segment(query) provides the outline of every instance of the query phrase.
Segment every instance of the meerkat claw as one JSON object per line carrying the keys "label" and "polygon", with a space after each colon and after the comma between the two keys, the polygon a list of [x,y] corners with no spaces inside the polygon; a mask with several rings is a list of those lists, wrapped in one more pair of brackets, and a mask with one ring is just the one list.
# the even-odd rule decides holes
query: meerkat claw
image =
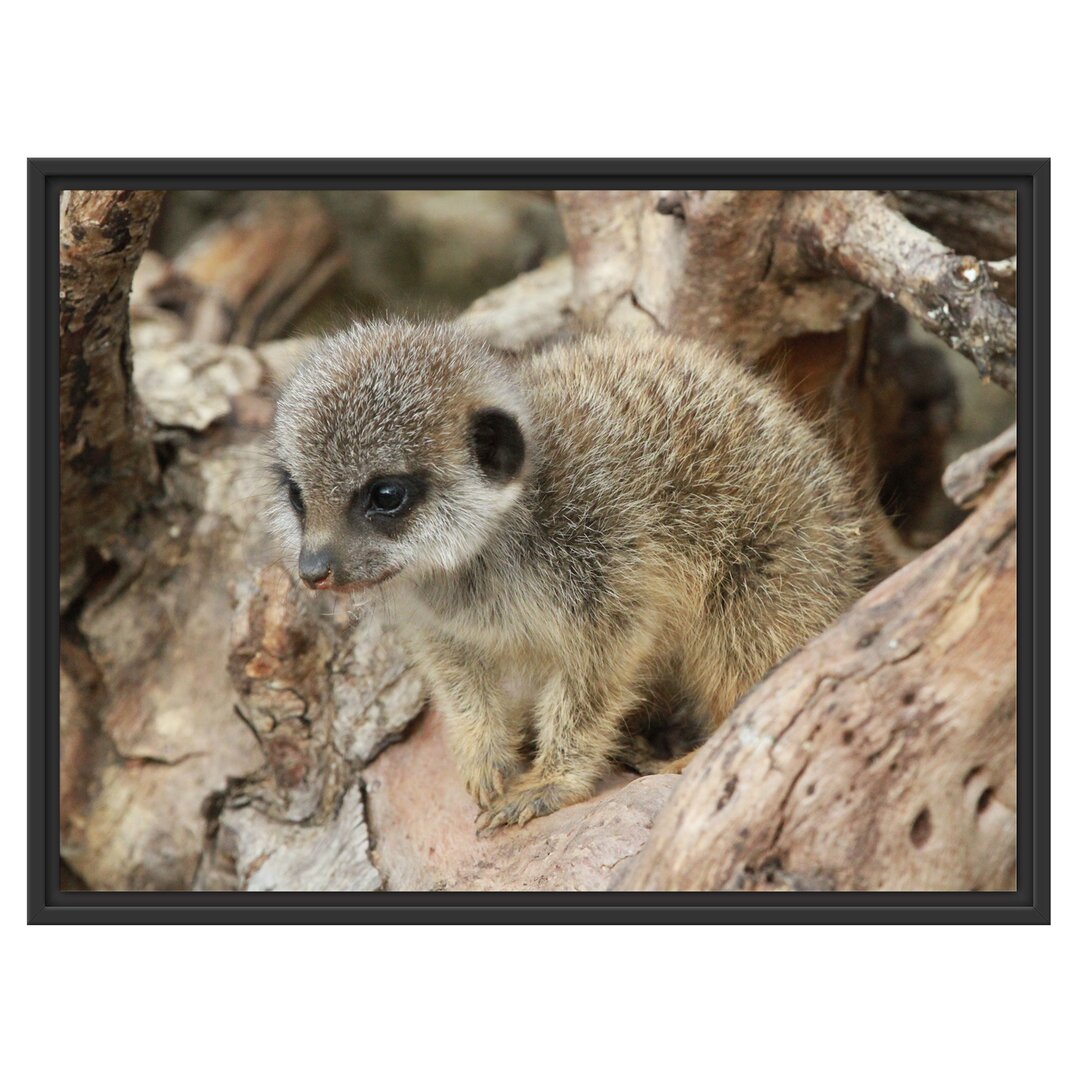
{"label": "meerkat claw", "polygon": [[477,838],[483,838],[492,835],[502,826],[509,822],[503,817],[503,811],[497,812],[491,810],[483,811],[483,818],[476,830],[476,834]]}

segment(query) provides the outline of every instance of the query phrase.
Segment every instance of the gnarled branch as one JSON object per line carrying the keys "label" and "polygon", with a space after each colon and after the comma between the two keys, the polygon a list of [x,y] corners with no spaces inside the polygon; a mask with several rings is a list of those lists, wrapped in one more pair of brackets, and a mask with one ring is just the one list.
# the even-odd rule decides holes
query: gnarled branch
{"label": "gnarled branch", "polygon": [[971,256],[957,255],[932,235],[922,231],[886,203],[882,195],[865,191],[818,191],[800,193],[789,201],[784,231],[796,241],[803,262],[820,271],[830,271],[867,286],[897,302],[931,332],[974,361],[980,374],[1015,392],[1016,376],[1016,312],[999,295],[987,264]]}

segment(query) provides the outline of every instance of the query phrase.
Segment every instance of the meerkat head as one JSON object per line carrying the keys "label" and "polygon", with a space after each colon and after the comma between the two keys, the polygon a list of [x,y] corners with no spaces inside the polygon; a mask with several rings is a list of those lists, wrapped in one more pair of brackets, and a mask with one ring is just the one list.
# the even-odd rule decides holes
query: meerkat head
{"label": "meerkat head", "polygon": [[394,320],[357,325],[322,342],[296,372],[280,396],[272,432],[276,480],[270,522],[309,587],[348,590],[453,570],[479,551],[520,495],[528,457],[528,421],[508,366],[494,352],[451,325]]}

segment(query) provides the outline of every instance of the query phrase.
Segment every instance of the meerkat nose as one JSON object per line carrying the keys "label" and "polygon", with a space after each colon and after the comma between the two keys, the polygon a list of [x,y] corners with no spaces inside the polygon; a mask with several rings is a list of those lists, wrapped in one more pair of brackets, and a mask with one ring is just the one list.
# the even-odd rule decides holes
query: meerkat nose
{"label": "meerkat nose", "polygon": [[314,589],[330,587],[331,583],[332,564],[330,552],[325,549],[314,551],[305,549],[301,551],[299,562],[299,574],[307,586]]}

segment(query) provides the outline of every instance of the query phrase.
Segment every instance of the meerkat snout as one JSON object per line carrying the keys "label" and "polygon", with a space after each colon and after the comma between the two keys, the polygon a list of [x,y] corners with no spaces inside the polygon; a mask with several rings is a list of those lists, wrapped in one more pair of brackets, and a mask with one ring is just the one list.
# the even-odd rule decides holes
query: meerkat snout
{"label": "meerkat snout", "polygon": [[301,549],[298,562],[299,575],[308,587],[315,589],[329,587],[333,581],[333,553],[327,548],[313,549],[305,545]]}
{"label": "meerkat snout", "polygon": [[822,629],[890,567],[876,536],[880,519],[827,439],[770,384],[704,345],[670,338],[584,337],[510,363],[453,325],[394,321],[358,325],[321,343],[282,393],[272,431],[278,476],[271,512],[274,528],[310,588],[372,589],[402,631],[442,713],[467,789],[481,805],[487,827],[524,821],[588,796],[607,767],[621,760],[644,772],[660,767],[654,736],[677,733],[698,744],[724,719],[736,700],[775,663]]}

